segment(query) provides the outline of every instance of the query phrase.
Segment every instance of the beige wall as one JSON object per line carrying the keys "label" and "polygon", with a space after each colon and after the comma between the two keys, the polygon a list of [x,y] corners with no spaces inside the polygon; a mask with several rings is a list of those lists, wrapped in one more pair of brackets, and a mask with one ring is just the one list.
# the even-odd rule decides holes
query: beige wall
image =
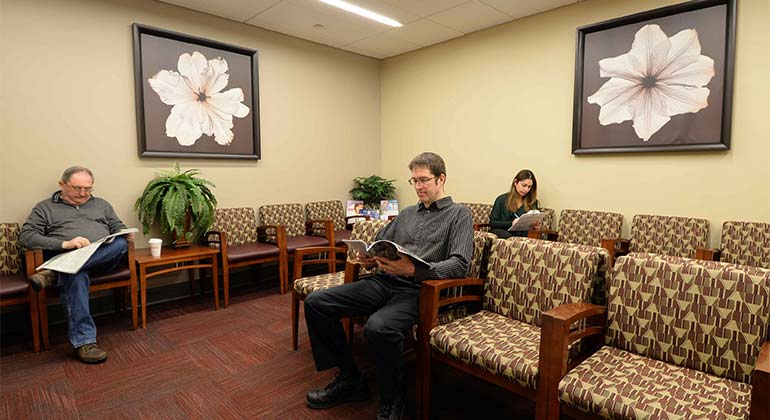
{"label": "beige wall", "polygon": [[695,216],[711,220],[712,246],[717,246],[722,222],[727,219],[770,221],[770,117],[770,81],[770,3],[766,0],[741,0],[739,4],[732,143],[730,152],[620,154],[577,157],[571,154],[575,37],[577,27],[678,2],[664,1],[590,0],[500,26],[382,62],[381,79],[382,168],[384,176],[398,179],[400,200],[413,202],[414,196],[407,183],[407,162],[422,149],[442,153],[448,164],[448,191],[456,200],[491,203],[498,194],[506,192],[516,171],[528,167],[537,174],[542,204],[556,209],[575,208],[618,211],[626,216],[624,230],[628,235],[632,215],[639,213]]}
{"label": "beige wall", "polygon": [[34,203],[52,193],[64,167],[77,163],[94,169],[96,178],[95,193],[110,200],[127,225],[139,226],[131,205],[156,171],[172,166],[174,159],[139,159],[137,151],[131,23],[136,22],[259,50],[262,161],[180,159],[183,168],[199,167],[205,176],[217,185],[215,192],[221,207],[244,206],[257,207],[265,203],[300,202],[328,199],[345,199],[353,177],[379,172],[379,61],[181,8],[146,0],[0,0],[0,72],[0,136],[2,143],[0,193],[0,221],[24,221]]}

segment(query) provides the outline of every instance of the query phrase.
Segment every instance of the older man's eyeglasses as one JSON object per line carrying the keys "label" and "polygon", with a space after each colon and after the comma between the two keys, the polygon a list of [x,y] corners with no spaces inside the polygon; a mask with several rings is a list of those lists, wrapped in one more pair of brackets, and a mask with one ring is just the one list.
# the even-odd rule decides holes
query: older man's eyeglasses
{"label": "older man's eyeglasses", "polygon": [[424,185],[431,181],[432,180],[436,179],[435,175],[434,177],[418,178],[410,178],[408,181],[410,185]]}
{"label": "older man's eyeglasses", "polygon": [[67,187],[76,192],[83,193],[89,193],[93,191],[93,187],[92,186],[86,187],[75,187],[68,183],[66,183]]}

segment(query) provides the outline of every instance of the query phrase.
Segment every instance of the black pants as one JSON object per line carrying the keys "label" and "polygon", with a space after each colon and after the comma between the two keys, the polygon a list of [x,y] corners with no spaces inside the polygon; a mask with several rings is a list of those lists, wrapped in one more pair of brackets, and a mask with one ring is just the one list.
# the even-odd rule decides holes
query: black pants
{"label": "black pants", "polygon": [[512,237],[528,237],[528,231],[514,231],[512,232],[505,229],[497,228],[493,228],[488,232],[495,234],[498,238],[505,239]]}
{"label": "black pants", "polygon": [[370,315],[364,327],[365,335],[376,359],[377,380],[379,385],[381,399],[390,400],[403,390],[403,347],[404,337],[418,320],[419,288],[413,281],[383,274],[322,291],[312,293],[304,300],[305,316],[317,371],[321,371],[337,366],[345,374],[357,371],[350,347],[346,339],[341,323],[342,317]]}

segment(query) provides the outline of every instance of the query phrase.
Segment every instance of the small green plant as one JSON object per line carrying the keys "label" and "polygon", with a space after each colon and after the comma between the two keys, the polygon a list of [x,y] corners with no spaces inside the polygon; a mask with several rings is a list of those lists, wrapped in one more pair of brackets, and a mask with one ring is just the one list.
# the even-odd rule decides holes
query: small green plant
{"label": "small green plant", "polygon": [[395,188],[393,182],[396,180],[388,180],[376,175],[372,175],[368,177],[357,177],[353,179],[354,185],[350,192],[354,200],[362,200],[367,208],[379,208],[380,200],[390,199],[394,198]]}
{"label": "small green plant", "polygon": [[146,235],[156,221],[160,224],[162,233],[173,233],[176,238],[190,241],[198,237],[212,225],[217,201],[209,187],[215,186],[211,181],[196,177],[201,171],[192,169],[182,172],[176,162],[174,168],[160,173],[146,187],[141,195],[137,200],[134,207],[139,219],[143,226],[143,231]]}

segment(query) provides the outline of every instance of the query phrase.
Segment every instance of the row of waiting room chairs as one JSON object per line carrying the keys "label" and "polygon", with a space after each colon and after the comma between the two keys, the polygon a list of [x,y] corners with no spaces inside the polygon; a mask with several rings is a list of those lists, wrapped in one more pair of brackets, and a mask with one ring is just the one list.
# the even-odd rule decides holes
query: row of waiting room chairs
{"label": "row of waiting room chairs", "polygon": [[[420,303],[420,320],[415,337],[418,353],[417,396],[419,417],[430,418],[431,360],[449,364],[537,402],[538,418],[557,418],[560,408],[578,417],[605,413],[624,418],[683,416],[687,418],[746,418],[767,418],[769,386],[766,382],[770,377],[770,345],[759,346],[766,340],[770,315],[770,249],[770,224],[727,224],[727,248],[734,249],[733,258],[764,262],[763,268],[635,252],[619,258],[613,266],[608,264],[610,253],[602,247],[522,238],[500,240],[485,232],[474,232],[474,251],[468,279],[424,281]],[[301,260],[295,260],[293,315],[294,349],[297,345],[298,301],[313,292],[357,279],[355,265],[348,262],[345,271],[301,278]],[[755,238],[757,231],[764,232],[759,242],[729,244],[734,226],[748,226]],[[358,222],[352,236],[373,237],[384,222]],[[474,302],[481,310],[473,313],[463,302]],[[655,400],[655,392],[668,397]],[[702,399],[703,388],[711,390]],[[751,389],[752,374],[756,385]]]}

